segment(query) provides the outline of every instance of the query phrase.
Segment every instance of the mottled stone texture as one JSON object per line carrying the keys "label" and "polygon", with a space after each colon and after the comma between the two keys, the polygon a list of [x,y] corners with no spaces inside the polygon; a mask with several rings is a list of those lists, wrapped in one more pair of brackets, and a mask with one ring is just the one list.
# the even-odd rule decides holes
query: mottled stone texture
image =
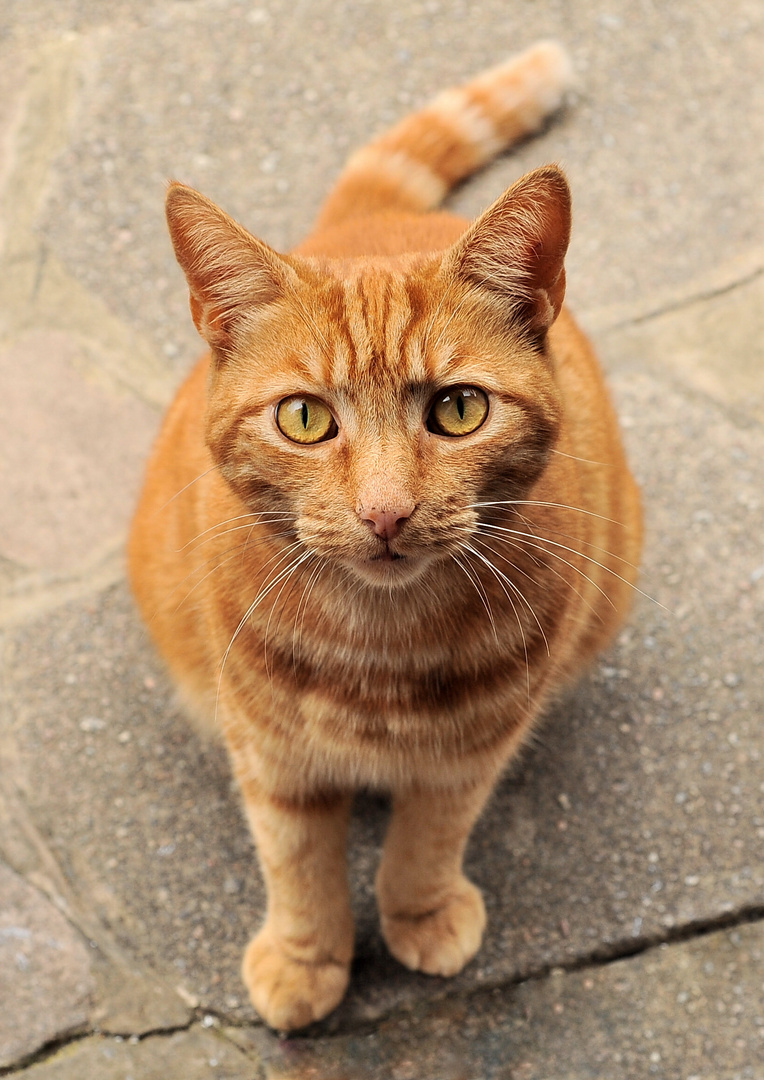
{"label": "mottled stone texture", "polygon": [[62,1050],[50,1059],[29,1069],[27,1073],[31,1080],[135,1080],[168,1080],[176,1077],[180,1080],[261,1080],[262,1073],[254,1060],[215,1032],[199,1027],[190,1030],[139,1041],[117,1037],[95,1037]]}
{"label": "mottled stone texture", "polygon": [[228,1030],[228,1036],[262,1056],[268,1080],[294,1080],[297,1076],[336,1080],[359,1077],[368,1080],[582,1080],[662,1078],[672,1080],[758,1080],[764,1058],[764,1006],[761,991],[764,933],[760,923],[704,936],[685,944],[659,947],[634,958],[569,974],[557,969],[547,979],[451,999],[435,1006],[417,1005],[410,1012],[380,1023],[375,1030],[331,1040],[310,1039],[279,1042],[263,1032]]}
{"label": "mottled stone texture", "polygon": [[90,1016],[94,988],[87,944],[60,912],[41,893],[0,862],[0,1069],[30,1054],[44,1044],[84,1029]]}

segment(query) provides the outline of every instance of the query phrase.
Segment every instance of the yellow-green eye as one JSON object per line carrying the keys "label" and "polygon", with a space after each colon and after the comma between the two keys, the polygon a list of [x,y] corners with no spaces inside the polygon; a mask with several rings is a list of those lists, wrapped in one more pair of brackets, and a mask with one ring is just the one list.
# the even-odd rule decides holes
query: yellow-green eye
{"label": "yellow-green eye", "polygon": [[277,424],[282,433],[290,440],[302,444],[312,444],[332,438],[337,434],[337,425],[328,407],[318,399],[308,396],[294,396],[285,399],[279,403],[276,413]]}
{"label": "yellow-green eye", "polygon": [[428,428],[440,434],[454,437],[467,435],[478,429],[484,423],[489,408],[487,395],[481,390],[473,387],[452,387],[440,393],[433,403],[428,419]]}

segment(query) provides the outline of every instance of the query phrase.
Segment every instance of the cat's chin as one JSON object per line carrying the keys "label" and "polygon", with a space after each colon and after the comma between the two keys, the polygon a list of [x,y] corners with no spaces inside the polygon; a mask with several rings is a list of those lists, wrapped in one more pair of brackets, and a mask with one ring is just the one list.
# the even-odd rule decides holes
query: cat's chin
{"label": "cat's chin", "polygon": [[367,584],[387,588],[393,588],[408,585],[420,575],[430,560],[424,556],[407,556],[386,554],[376,558],[353,561],[350,567],[355,575]]}

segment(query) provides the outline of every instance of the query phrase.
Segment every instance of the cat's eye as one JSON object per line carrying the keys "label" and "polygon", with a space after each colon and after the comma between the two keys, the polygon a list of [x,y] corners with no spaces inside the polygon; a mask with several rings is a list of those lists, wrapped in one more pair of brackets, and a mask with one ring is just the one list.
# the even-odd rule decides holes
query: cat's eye
{"label": "cat's eye", "polygon": [[337,425],[329,408],[316,397],[297,395],[285,399],[279,403],[276,412],[276,421],[281,432],[291,441],[302,444],[314,444],[334,437],[337,433]]}
{"label": "cat's eye", "polygon": [[430,430],[443,435],[454,437],[467,435],[478,429],[486,419],[489,407],[487,395],[476,387],[451,387],[437,395],[433,403],[426,423]]}

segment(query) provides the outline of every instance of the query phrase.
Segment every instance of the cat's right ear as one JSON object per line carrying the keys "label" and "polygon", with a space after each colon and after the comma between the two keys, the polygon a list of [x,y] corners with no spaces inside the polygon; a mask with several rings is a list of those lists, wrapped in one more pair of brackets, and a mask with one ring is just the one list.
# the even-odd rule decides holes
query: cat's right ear
{"label": "cat's right ear", "polygon": [[543,336],[559,314],[565,291],[564,260],[570,236],[571,218],[570,190],[561,169],[551,165],[538,169],[520,179],[471,226],[448,254],[445,264],[447,271],[500,299],[513,320],[536,338]]}
{"label": "cat's right ear", "polygon": [[267,245],[257,239],[203,195],[192,188],[177,182],[172,182],[167,193],[166,208],[168,227],[177,259],[186,276],[189,285],[191,314],[198,331],[218,355],[225,355],[232,343],[233,334],[245,315],[256,307],[274,302],[296,283],[296,274],[286,261]]}

